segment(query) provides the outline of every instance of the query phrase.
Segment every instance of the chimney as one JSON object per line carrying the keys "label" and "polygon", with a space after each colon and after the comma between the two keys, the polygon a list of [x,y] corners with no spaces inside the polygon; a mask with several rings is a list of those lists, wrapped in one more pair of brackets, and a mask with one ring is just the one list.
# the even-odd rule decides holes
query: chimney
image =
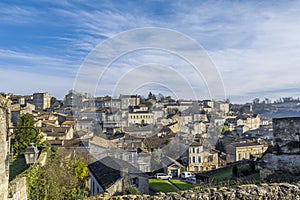
{"label": "chimney", "polygon": [[128,173],[128,168],[124,167],[123,166],[120,170],[120,175],[121,177],[125,177]]}

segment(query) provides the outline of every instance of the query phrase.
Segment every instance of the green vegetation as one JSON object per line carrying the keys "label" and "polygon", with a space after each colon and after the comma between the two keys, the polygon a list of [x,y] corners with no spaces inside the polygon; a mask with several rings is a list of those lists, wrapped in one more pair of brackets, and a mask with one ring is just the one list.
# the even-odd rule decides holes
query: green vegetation
{"label": "green vegetation", "polygon": [[29,168],[23,175],[27,178],[27,183],[28,199],[31,200],[49,200],[47,199],[64,200],[83,199],[87,197],[88,191],[85,187],[85,183],[87,179],[87,166],[81,158],[75,159],[70,159],[59,155],[56,148],[49,148],[47,152],[48,152],[48,156],[47,163],[43,166],[36,165]]}
{"label": "green vegetation", "polygon": [[212,176],[212,180],[215,181],[219,181],[227,179],[230,179],[234,177],[244,178],[245,177],[253,177],[256,182],[260,181],[259,174],[259,166],[254,164],[250,162],[250,164],[246,164],[238,167],[236,166],[231,167],[233,168],[229,168],[224,171],[222,171]]}
{"label": "green vegetation", "polygon": [[57,101],[56,97],[51,97],[50,104],[51,105],[52,105]]}
{"label": "green vegetation", "polygon": [[230,132],[230,130],[229,126],[225,125],[224,125],[221,132],[221,135],[225,135],[223,134]]}
{"label": "green vegetation", "polygon": [[171,179],[170,182],[175,185],[178,189],[183,190],[188,190],[194,187],[192,186],[194,185],[188,184],[190,183],[183,182],[179,180],[173,179]]}
{"label": "green vegetation", "polygon": [[138,188],[131,186],[130,186],[126,188],[125,191],[126,194],[132,194],[136,195],[140,194],[140,190],[139,192]]}
{"label": "green vegetation", "polygon": [[149,184],[150,188],[154,189],[154,190],[166,193],[167,192],[175,192],[176,190],[172,185],[167,182],[169,181],[158,179],[149,179]]}
{"label": "green vegetation", "polygon": [[35,147],[40,145],[41,138],[39,137],[34,129],[34,118],[32,114],[27,113],[22,115],[21,115],[19,119],[18,120],[15,132],[15,137],[12,141],[13,152],[17,155],[19,155],[23,154],[29,145],[30,143],[34,143]]}
{"label": "green vegetation", "polygon": [[11,181],[18,175],[22,173],[28,168],[26,164],[26,162],[24,156],[25,155],[19,155],[21,156],[13,157],[10,159],[9,176],[9,181]]}
{"label": "green vegetation", "polygon": [[232,176],[232,171],[230,168],[226,170],[216,174],[213,176],[212,177],[213,180],[218,181],[224,179],[231,178]]}

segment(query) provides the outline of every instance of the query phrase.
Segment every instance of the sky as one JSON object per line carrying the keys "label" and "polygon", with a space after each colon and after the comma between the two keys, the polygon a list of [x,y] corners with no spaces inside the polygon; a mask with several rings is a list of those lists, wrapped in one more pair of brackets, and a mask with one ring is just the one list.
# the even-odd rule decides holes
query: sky
{"label": "sky", "polygon": [[[206,56],[210,59],[222,80],[225,97],[234,102],[248,102],[257,97],[262,99],[267,98],[274,100],[280,97],[300,97],[300,1],[162,1],[158,0],[150,1],[53,1],[47,0],[33,1],[29,0],[25,1],[4,0],[0,2],[0,91],[7,93],[22,94],[29,94],[47,91],[52,95],[62,99],[66,93],[76,85],[78,75],[97,47],[109,40],[127,31],[151,27],[155,27],[173,31],[188,37],[199,44]],[[179,58],[156,49],[151,51],[130,52],[129,55],[118,57],[101,80],[98,86],[101,90],[97,90],[95,94],[103,96],[107,88],[117,88],[116,91],[122,91],[128,84],[139,83],[131,92],[143,92],[153,90],[157,93],[169,93],[176,96],[176,90],[187,91],[183,82],[189,83],[190,87],[195,88],[199,85],[199,90],[195,90],[201,98],[209,98],[209,93],[205,87],[207,74],[203,72],[201,81],[191,70],[191,64],[183,63]],[[161,83],[149,80],[143,85],[141,81],[149,77],[159,77],[169,81]],[[143,42],[143,37],[139,36],[134,42]],[[174,38],[174,45],[180,45],[179,41]]]}

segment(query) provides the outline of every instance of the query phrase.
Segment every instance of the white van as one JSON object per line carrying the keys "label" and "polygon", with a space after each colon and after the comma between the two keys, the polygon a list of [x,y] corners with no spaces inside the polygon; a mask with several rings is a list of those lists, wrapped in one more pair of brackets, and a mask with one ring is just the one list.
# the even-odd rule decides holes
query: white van
{"label": "white van", "polygon": [[173,177],[171,176],[170,176],[164,173],[156,173],[155,176],[156,179],[161,179],[165,180],[170,179]]}
{"label": "white van", "polygon": [[195,175],[191,172],[182,172],[180,175],[181,178],[185,179],[193,177],[195,177]]}

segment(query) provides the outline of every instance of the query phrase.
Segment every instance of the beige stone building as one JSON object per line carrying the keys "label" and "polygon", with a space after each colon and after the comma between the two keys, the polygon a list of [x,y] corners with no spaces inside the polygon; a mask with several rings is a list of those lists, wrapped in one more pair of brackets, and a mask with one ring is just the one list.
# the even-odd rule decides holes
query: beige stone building
{"label": "beige stone building", "polygon": [[49,92],[44,92],[46,93],[34,93],[33,96],[33,104],[35,105],[35,109],[38,110],[43,110],[49,108],[50,108],[50,102],[51,98],[49,94],[47,93]]}
{"label": "beige stone building", "polygon": [[69,140],[73,139],[73,128],[71,127],[41,127],[40,129],[43,136],[45,140],[49,141],[50,140]]}
{"label": "beige stone building", "polygon": [[267,150],[267,144],[262,141],[241,141],[239,142],[235,142],[228,145],[227,150],[227,162],[231,162],[238,161],[246,159],[247,160],[256,157],[261,157],[263,153]]}
{"label": "beige stone building", "polygon": [[154,121],[153,113],[148,110],[148,107],[141,105],[139,106],[137,106],[129,107],[128,120],[128,125],[133,124],[152,124]]}
{"label": "beige stone building", "polygon": [[207,149],[203,147],[202,143],[194,142],[190,145],[190,146],[188,150],[188,165],[187,170],[193,172],[201,172],[215,169],[219,167],[218,154],[218,152],[214,150],[210,149]]}
{"label": "beige stone building", "polygon": [[249,130],[259,129],[258,128],[260,127],[261,119],[260,115],[256,114],[258,115],[246,116],[242,115],[237,117],[237,126],[247,126]]}

